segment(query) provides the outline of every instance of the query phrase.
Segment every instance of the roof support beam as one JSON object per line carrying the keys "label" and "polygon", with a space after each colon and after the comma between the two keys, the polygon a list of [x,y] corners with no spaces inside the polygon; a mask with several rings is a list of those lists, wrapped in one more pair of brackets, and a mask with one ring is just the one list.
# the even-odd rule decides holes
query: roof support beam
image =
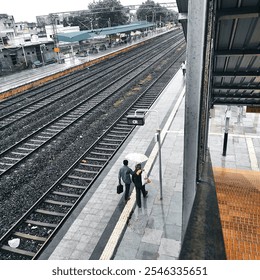
{"label": "roof support beam", "polygon": [[230,99],[228,98],[237,99],[259,99],[259,103],[260,101],[260,93],[256,93],[252,94],[248,93],[234,93],[236,94],[228,93],[221,92],[219,93],[213,93],[213,98],[225,98]]}
{"label": "roof support beam", "polygon": [[260,91],[260,88],[252,85],[250,86],[243,85],[239,86],[228,86],[225,85],[221,86],[213,86],[212,90],[241,90],[256,91]]}
{"label": "roof support beam", "polygon": [[255,7],[251,8],[245,7],[247,8],[232,8],[222,9],[221,11],[217,11],[217,18],[220,20],[240,19],[251,18],[255,18],[259,17],[260,14]]}
{"label": "roof support beam", "polygon": [[235,99],[237,100],[230,98],[226,99],[226,98],[221,99],[223,100],[219,99],[213,99],[213,104],[216,105],[232,105],[251,106],[258,106],[260,105],[260,101],[244,99]]}
{"label": "roof support beam", "polygon": [[213,76],[216,77],[257,77],[259,76],[259,72],[213,72]]}
{"label": "roof support beam", "polygon": [[260,56],[260,50],[255,49],[251,50],[247,49],[249,50],[223,50],[215,51],[214,55],[217,56],[229,56],[227,57],[234,56],[246,56],[248,55],[253,56],[251,55],[256,56]]}

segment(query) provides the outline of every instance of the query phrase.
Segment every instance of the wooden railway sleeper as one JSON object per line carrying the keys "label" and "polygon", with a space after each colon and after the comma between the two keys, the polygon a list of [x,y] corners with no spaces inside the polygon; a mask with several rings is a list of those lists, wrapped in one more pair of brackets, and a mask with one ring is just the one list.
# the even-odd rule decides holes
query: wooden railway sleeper
{"label": "wooden railway sleeper", "polygon": [[124,138],[127,136],[123,135],[109,134],[105,135],[108,137],[112,137],[110,138],[103,138],[104,141],[112,142],[112,141],[116,142],[116,141],[120,142],[123,140],[115,139],[116,138]]}
{"label": "wooden railway sleeper", "polygon": [[58,224],[54,224],[43,222],[32,220],[26,220],[25,222],[29,225],[31,225],[43,227],[51,228],[55,228],[59,225]]}
{"label": "wooden railway sleeper", "polygon": [[44,201],[46,203],[55,205],[66,206],[71,207],[75,204],[72,203],[59,201],[51,200],[48,199]]}
{"label": "wooden railway sleeper", "polygon": [[18,232],[13,233],[14,236],[19,237],[25,239],[33,240],[41,242],[45,242],[47,239],[47,238],[34,235],[24,233]]}
{"label": "wooden railway sleeper", "polygon": [[78,198],[81,196],[77,194],[66,193],[68,192],[61,192],[55,191],[51,193],[53,193],[53,194],[67,197]]}
{"label": "wooden railway sleeper", "polygon": [[27,154],[28,153],[15,152],[10,152],[13,154],[17,155],[26,156]]}
{"label": "wooden railway sleeper", "polygon": [[125,131],[129,131],[129,128],[126,126],[122,127],[116,126],[112,129],[116,130]]}
{"label": "wooden railway sleeper", "polygon": [[9,163],[0,162],[0,165],[4,165],[11,166],[14,165]]}
{"label": "wooden railway sleeper", "polygon": [[128,129],[128,124],[126,123],[119,123],[118,122],[117,127],[122,127],[126,129]]}
{"label": "wooden railway sleeper", "polygon": [[88,163],[85,163],[81,162],[80,165],[86,166],[94,168],[98,168],[100,169],[104,166],[102,165]]}
{"label": "wooden railway sleeper", "polygon": [[39,147],[39,144],[28,143],[24,143],[24,145],[32,146],[35,147]]}
{"label": "wooden railway sleeper", "polygon": [[17,149],[21,150],[30,151],[34,151],[36,149],[32,149],[23,147],[18,147]]}
{"label": "wooden railway sleeper", "polygon": [[28,251],[20,249],[10,247],[10,246],[3,245],[1,248],[1,249],[14,253],[22,255],[29,257],[34,257],[35,253]]}
{"label": "wooden railway sleeper", "polygon": [[59,132],[60,130],[48,128],[46,130],[53,132]]}
{"label": "wooden railway sleeper", "polygon": [[91,178],[83,177],[73,175],[69,175],[68,178],[73,179],[80,180],[82,180],[90,182],[93,180]]}
{"label": "wooden railway sleeper", "polygon": [[[108,146],[112,146],[116,147],[120,144],[115,143],[111,143],[101,142],[100,141],[99,145],[103,146],[101,145]],[[109,140],[110,140],[110,139],[109,138]]]}
{"label": "wooden railway sleeper", "polygon": [[111,153],[99,152],[93,151],[89,152],[94,155],[97,155],[100,156],[98,155],[103,156],[111,156]]}
{"label": "wooden railway sleeper", "polygon": [[4,157],[5,160],[18,161],[19,161],[19,158],[18,158]]}
{"label": "wooden railway sleeper", "polygon": [[33,139],[29,140],[35,142],[43,143],[46,141],[43,140]]}
{"label": "wooden railway sleeper", "polygon": [[57,125],[53,125],[50,127],[55,129],[55,128],[59,129],[59,130],[64,128],[68,126],[67,125],[61,124],[60,125],[58,124]]}
{"label": "wooden railway sleeper", "polygon": [[53,133],[45,131],[42,131],[41,134],[53,135]]}
{"label": "wooden railway sleeper", "polygon": [[80,172],[88,174],[96,174],[99,172],[97,171],[86,170],[77,168],[73,170],[79,172]]}
{"label": "wooden railway sleeper", "polygon": [[111,133],[115,133],[117,136],[117,134],[121,134],[126,136],[128,132],[127,131],[113,130],[112,129]]}
{"label": "wooden railway sleeper", "polygon": [[[37,137],[39,138],[48,139],[51,137],[43,136],[38,135]],[[45,142],[45,141],[44,140],[44,142]]]}
{"label": "wooden railway sleeper", "polygon": [[[96,150],[107,151],[115,152],[114,151],[116,150],[112,148],[100,147],[95,147]],[[101,144],[100,146],[102,146]],[[117,144],[116,146],[118,146]]]}
{"label": "wooden railway sleeper", "polygon": [[[81,189],[86,189],[86,186],[73,185],[71,184],[65,183],[61,183],[61,187],[62,186],[70,188]],[[59,195],[61,195],[60,192]],[[66,194],[64,193],[63,193],[64,195]]]}
{"label": "wooden railway sleeper", "polygon": [[63,217],[67,214],[59,212],[45,210],[43,209],[36,209],[35,212],[38,213],[46,215],[54,216]]}
{"label": "wooden railway sleeper", "polygon": [[97,161],[106,162],[107,160],[108,159],[100,158],[96,158],[86,157],[85,160]]}

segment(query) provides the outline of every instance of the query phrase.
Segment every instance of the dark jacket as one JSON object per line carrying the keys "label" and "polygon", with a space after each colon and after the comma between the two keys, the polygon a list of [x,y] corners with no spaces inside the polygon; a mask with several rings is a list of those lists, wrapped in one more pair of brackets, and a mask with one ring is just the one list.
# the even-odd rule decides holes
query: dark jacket
{"label": "dark jacket", "polygon": [[121,182],[121,177],[123,181],[126,184],[131,184],[131,182],[130,173],[131,175],[135,172],[132,169],[125,165],[120,168],[118,176],[119,182]]}
{"label": "dark jacket", "polygon": [[142,185],[142,172],[140,172],[139,176],[135,171],[134,174],[132,176],[132,180],[136,187],[141,189]]}

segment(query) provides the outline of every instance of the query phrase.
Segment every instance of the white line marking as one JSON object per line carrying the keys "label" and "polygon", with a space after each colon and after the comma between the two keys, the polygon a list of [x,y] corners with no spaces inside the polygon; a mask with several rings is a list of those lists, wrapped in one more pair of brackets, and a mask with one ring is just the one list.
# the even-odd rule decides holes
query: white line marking
{"label": "white line marking", "polygon": [[251,166],[252,170],[257,171],[259,171],[259,168],[257,159],[253,143],[252,138],[246,138],[247,145],[249,157],[250,158]]}

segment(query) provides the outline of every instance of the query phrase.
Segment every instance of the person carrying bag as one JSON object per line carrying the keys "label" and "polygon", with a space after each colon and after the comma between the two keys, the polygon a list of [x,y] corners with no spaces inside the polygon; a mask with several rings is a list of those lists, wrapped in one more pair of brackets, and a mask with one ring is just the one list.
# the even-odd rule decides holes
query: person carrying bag
{"label": "person carrying bag", "polygon": [[150,177],[149,179],[146,173],[143,168],[142,173],[142,185],[145,185],[151,183]]}
{"label": "person carrying bag", "polygon": [[131,178],[130,176],[135,172],[130,168],[128,166],[128,160],[124,160],[123,162],[123,166],[120,169],[118,175],[118,181],[119,183],[117,187],[117,193],[119,193],[119,194],[123,192],[123,187],[121,183],[121,178],[125,185],[125,202],[126,202],[130,199],[129,194],[130,190]]}
{"label": "person carrying bag", "polygon": [[[136,192],[136,202],[139,208],[141,208],[141,193],[142,193],[144,198],[147,197],[148,193],[149,192],[145,190],[145,184],[143,184],[142,179],[142,171],[141,164],[137,164],[135,167],[135,170],[133,175],[132,176],[132,180],[135,186]],[[147,179],[144,181],[147,182]]]}

